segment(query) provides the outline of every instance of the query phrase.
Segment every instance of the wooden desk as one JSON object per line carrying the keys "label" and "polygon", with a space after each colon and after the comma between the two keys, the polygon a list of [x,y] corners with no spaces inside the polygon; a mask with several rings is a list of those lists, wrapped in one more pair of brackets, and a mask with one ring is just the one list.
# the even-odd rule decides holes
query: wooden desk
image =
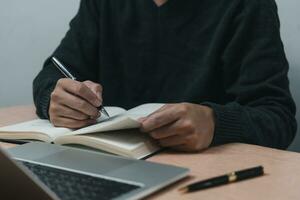
{"label": "wooden desk", "polygon": [[[158,155],[149,159],[149,161],[174,165],[186,167],[191,169],[191,175],[190,177],[159,192],[150,197],[150,199],[160,199],[164,200],[183,199],[195,199],[216,200],[220,199],[241,200],[249,200],[258,199],[267,200],[300,199],[300,154],[256,146],[243,144],[231,144],[213,148],[198,154],[186,154],[170,152]],[[207,190],[190,194],[180,194],[176,189],[194,181],[211,177],[240,169],[251,167],[257,165],[262,165],[265,167],[266,175],[262,177]],[[19,106],[8,108],[0,109],[0,126],[7,125],[36,118],[33,107],[31,106]],[[14,145],[1,143],[0,146],[8,148]]]}

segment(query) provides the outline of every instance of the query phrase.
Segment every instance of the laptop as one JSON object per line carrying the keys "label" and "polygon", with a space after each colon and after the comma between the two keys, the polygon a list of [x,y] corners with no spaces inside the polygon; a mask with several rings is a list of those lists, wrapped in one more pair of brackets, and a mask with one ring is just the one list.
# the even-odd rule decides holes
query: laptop
{"label": "laptop", "polygon": [[188,175],[189,169],[153,163],[140,160],[135,160],[107,154],[74,148],[43,143],[35,142],[25,144],[9,149],[5,152],[0,149],[0,189],[1,199],[11,199],[18,200],[35,199],[42,200],[98,200],[115,199],[119,200],[124,199],[140,199],[160,189],[185,177]]}

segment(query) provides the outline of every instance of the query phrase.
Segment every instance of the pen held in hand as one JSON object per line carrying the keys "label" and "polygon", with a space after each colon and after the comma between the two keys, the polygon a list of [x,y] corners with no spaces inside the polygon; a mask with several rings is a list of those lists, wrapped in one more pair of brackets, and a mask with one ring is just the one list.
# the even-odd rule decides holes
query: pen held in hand
{"label": "pen held in hand", "polygon": [[[51,60],[52,62],[63,75],[65,75],[66,78],[69,78],[73,80],[76,80],[76,77],[72,75],[69,71],[56,57],[52,57]],[[110,117],[108,113],[102,105],[99,108],[98,106],[98,110],[105,115],[105,116]]]}
{"label": "pen held in hand", "polygon": [[96,108],[107,117],[110,117],[108,113],[103,106],[98,107]]}
{"label": "pen held in hand", "polygon": [[234,172],[230,173],[226,175],[216,177],[198,182],[192,184],[187,186],[180,189],[179,190],[184,193],[193,192],[200,190],[206,189],[234,182],[245,180],[247,179],[256,177],[261,176],[264,174],[264,169],[261,165],[257,167],[251,168]]}

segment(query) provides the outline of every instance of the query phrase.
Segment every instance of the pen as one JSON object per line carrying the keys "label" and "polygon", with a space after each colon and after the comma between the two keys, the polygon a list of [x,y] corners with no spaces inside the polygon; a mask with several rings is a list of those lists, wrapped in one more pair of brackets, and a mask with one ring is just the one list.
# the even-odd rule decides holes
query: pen
{"label": "pen", "polygon": [[[76,77],[71,74],[67,69],[56,57],[52,57],[51,60],[53,63],[65,77],[69,78],[73,80],[76,80]],[[102,105],[97,109],[102,113],[105,114],[108,118],[109,116],[109,114],[108,113]]]}
{"label": "pen", "polygon": [[230,173],[226,175],[220,176],[194,183],[180,189],[179,190],[184,193],[192,192],[209,188],[226,184],[239,181],[260,176],[264,174],[264,170],[262,166],[258,166],[256,167],[247,169]]}

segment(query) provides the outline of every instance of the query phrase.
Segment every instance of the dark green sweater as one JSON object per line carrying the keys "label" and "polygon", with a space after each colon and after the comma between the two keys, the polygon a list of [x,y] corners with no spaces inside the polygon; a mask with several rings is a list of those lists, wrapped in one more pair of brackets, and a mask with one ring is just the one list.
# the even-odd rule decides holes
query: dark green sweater
{"label": "dark green sweater", "polygon": [[[143,103],[152,102],[168,103],[187,102],[207,105],[213,108],[216,116],[216,126],[213,145],[235,142],[242,142],[280,148],[286,148],[292,141],[296,132],[295,107],[289,89],[289,82],[287,77],[288,65],[280,36],[277,8],[273,0],[170,0],[159,9],[152,0],[82,0],[79,11],[70,24],[70,29],[53,55],[62,60],[80,80],[90,80],[102,84],[104,88],[104,105],[120,106],[128,109]],[[42,118],[48,118],[48,111],[50,95],[58,79],[63,77],[48,59],[33,84],[34,94],[34,99],[38,115]]]}

